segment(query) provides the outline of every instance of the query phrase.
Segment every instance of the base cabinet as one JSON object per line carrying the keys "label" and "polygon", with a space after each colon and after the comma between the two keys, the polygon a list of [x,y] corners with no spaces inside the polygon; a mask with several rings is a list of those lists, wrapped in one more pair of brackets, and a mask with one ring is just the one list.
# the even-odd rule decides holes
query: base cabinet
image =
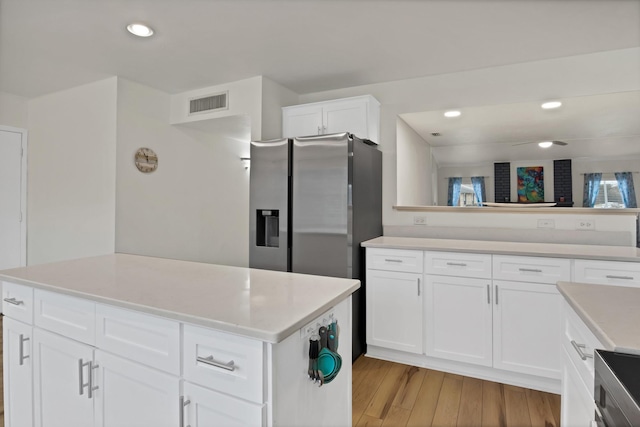
{"label": "base cabinet", "polygon": [[5,317],[3,321],[3,339],[4,343],[3,362],[4,386],[4,412],[5,424],[9,426],[33,426],[33,392],[32,371],[33,361],[31,349],[33,326]]}
{"label": "base cabinet", "polygon": [[563,365],[562,386],[561,425],[569,427],[591,427],[595,417],[595,404],[593,400],[593,391],[588,389],[582,380],[578,371],[571,361],[566,349],[562,348]]}
{"label": "base cabinet", "polygon": [[184,398],[184,420],[182,425],[194,427],[229,426],[230,427],[249,427],[253,426],[257,427],[263,425],[264,411],[264,406],[233,398],[227,395],[210,390],[185,381],[183,386]]}

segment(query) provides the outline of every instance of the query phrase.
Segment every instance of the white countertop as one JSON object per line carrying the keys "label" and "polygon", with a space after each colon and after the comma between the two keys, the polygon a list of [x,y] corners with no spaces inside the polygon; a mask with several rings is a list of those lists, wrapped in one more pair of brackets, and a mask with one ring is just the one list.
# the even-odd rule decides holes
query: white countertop
{"label": "white countertop", "polygon": [[366,241],[360,244],[364,247],[397,249],[430,250],[457,252],[464,252],[487,253],[507,255],[535,256],[619,261],[640,262],[640,249],[634,247],[562,244],[489,241],[470,240],[439,239],[383,236]]}
{"label": "white countertop", "polygon": [[122,254],[115,254],[0,271],[0,280],[26,285],[119,306],[275,343],[282,340],[347,297],[360,287],[359,280],[334,278],[218,265]]}
{"label": "white countertop", "polygon": [[640,288],[605,285],[586,284],[567,282],[558,282],[557,286],[560,292],[575,311],[599,340],[606,346],[606,350],[640,354]]}

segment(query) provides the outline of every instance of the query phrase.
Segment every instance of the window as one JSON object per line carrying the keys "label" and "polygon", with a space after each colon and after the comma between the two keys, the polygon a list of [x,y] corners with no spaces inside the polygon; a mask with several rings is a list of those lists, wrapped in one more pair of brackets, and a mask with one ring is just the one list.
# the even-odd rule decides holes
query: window
{"label": "window", "polygon": [[463,181],[469,181],[461,183],[460,193],[459,206],[477,206],[477,203],[474,190],[473,191],[473,186],[468,179],[463,179]]}
{"label": "window", "polygon": [[619,190],[617,180],[603,180],[600,183],[598,194],[594,206],[596,208],[625,208],[622,198],[622,196]]}

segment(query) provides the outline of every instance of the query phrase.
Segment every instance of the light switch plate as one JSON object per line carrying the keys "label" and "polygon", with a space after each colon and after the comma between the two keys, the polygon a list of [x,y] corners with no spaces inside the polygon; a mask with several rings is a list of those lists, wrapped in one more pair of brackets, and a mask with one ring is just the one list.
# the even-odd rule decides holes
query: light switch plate
{"label": "light switch plate", "polygon": [[537,224],[537,228],[545,228],[554,229],[555,227],[555,221],[551,219],[538,219]]}

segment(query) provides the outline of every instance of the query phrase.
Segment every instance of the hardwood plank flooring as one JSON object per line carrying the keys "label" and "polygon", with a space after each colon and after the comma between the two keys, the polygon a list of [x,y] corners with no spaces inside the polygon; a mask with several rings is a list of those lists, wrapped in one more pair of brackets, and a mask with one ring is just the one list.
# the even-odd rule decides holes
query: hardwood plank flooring
{"label": "hardwood plank flooring", "polygon": [[364,357],[360,357],[353,365],[353,427],[441,427],[446,426],[469,427],[560,427],[560,396],[503,384]]}

